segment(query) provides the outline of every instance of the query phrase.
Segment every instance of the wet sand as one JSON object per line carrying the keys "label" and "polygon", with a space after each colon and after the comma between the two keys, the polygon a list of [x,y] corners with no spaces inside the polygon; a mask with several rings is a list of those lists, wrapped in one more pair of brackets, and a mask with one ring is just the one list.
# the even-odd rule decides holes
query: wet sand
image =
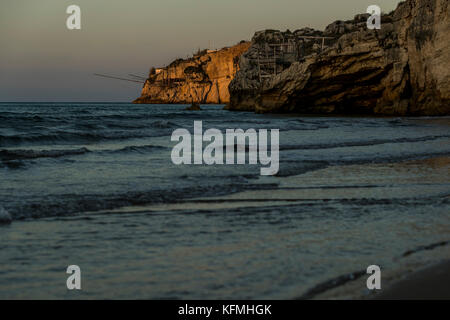
{"label": "wet sand", "polygon": [[382,300],[390,300],[433,299],[446,300],[450,299],[450,260],[447,260],[441,263],[413,273],[389,287],[384,291],[376,295],[373,299]]}
{"label": "wet sand", "polygon": [[300,298],[303,299],[326,300],[365,300],[369,299],[388,300],[427,299],[450,299],[450,247],[447,243],[418,247],[413,250],[409,250],[400,255],[394,257],[391,266],[381,265],[381,290],[367,290],[366,281],[368,277],[365,270],[355,271],[330,280],[326,283],[328,286],[321,285],[311,289]]}

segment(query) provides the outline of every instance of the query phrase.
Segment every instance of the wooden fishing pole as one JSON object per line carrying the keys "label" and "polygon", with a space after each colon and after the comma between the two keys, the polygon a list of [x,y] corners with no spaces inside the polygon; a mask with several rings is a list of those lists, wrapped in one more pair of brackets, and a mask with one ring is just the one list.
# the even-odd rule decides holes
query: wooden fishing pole
{"label": "wooden fishing pole", "polygon": [[132,74],[127,74],[130,76],[136,79],[143,80],[144,82],[147,78],[143,76]]}
{"label": "wooden fishing pole", "polygon": [[107,78],[119,80],[132,82],[141,83],[141,84],[146,83],[142,80],[130,79],[124,78],[113,76],[100,74],[94,73],[94,76],[102,77]]}

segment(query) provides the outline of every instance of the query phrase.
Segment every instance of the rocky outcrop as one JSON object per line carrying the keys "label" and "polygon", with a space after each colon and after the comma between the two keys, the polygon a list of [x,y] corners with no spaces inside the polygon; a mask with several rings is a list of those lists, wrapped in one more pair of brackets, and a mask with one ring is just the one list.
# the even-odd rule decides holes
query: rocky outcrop
{"label": "rocky outcrop", "polygon": [[187,104],[193,103],[214,104],[229,103],[229,94],[228,87],[239,67],[238,62],[240,57],[250,46],[250,42],[242,42],[237,45],[216,51],[206,50],[189,59],[180,59],[175,61],[165,68],[154,71],[145,82],[141,95],[134,103],[170,104],[174,103]]}
{"label": "rocky outcrop", "polygon": [[[327,27],[323,32],[310,29],[303,29],[292,33],[269,30],[255,34],[250,48],[241,58],[239,71],[229,86],[231,97],[227,108],[231,110],[247,110],[261,112],[336,113],[399,115],[450,115],[450,29],[449,12],[450,8],[448,0],[408,0],[399,4],[396,10],[382,17],[381,30],[368,30],[366,23],[368,15],[359,15],[349,21],[337,21]],[[329,37],[323,40],[306,37],[310,36]]]}

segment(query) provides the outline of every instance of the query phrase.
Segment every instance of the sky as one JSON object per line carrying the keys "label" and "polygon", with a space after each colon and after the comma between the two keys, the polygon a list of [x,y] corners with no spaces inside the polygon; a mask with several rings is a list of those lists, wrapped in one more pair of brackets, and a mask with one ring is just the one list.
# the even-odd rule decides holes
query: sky
{"label": "sky", "polygon": [[[385,13],[394,9],[400,1],[390,0],[196,0],[1,0],[0,7],[0,102],[130,102],[140,95],[142,84],[95,77],[93,73],[102,73],[120,76],[135,74],[146,75],[151,66],[162,67],[177,58],[185,58],[200,48],[220,48],[232,45],[242,40],[250,40],[254,32],[265,29],[294,30],[304,27],[323,29],[333,21],[351,19],[356,13],[364,13],[369,5],[378,4]],[[66,10],[69,5],[78,5],[81,9],[81,30],[68,30],[66,26],[67,15]]]}

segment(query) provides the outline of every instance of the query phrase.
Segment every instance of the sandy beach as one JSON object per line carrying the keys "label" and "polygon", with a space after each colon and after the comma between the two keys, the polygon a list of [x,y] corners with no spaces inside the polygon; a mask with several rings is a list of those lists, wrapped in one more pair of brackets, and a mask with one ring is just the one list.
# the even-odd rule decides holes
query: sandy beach
{"label": "sandy beach", "polygon": [[309,294],[298,298],[303,299],[325,300],[323,299],[340,300],[365,300],[369,299],[382,300],[446,300],[450,299],[450,261],[448,258],[450,255],[450,247],[448,242],[442,242],[408,251],[394,258],[392,266],[388,267],[381,266],[381,290],[368,290],[366,286],[366,281],[369,275],[363,270],[358,271],[346,274],[321,284],[310,290]]}
{"label": "sandy beach", "polygon": [[425,268],[414,273],[395,283],[384,291],[374,297],[374,299],[383,300],[409,300],[414,299],[427,300],[431,299],[438,300],[446,300],[450,299],[450,259],[443,262],[426,268]]}

